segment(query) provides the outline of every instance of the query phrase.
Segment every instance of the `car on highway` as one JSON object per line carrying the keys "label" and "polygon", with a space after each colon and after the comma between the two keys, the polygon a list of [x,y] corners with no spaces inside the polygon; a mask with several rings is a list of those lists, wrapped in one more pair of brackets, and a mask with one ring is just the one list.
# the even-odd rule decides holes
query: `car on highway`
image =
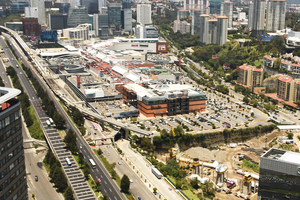
{"label": "car on highway", "polygon": [[98,181],[101,182],[101,180],[102,179],[98,178]]}
{"label": "car on highway", "polygon": [[130,179],[130,182],[133,183],[133,181],[134,180]]}
{"label": "car on highway", "polygon": [[38,176],[36,174],[35,179],[36,183],[38,180]]}
{"label": "car on highway", "polygon": [[94,134],[97,135],[96,131]]}
{"label": "car on highway", "polygon": [[121,162],[118,162],[119,165],[121,165]]}

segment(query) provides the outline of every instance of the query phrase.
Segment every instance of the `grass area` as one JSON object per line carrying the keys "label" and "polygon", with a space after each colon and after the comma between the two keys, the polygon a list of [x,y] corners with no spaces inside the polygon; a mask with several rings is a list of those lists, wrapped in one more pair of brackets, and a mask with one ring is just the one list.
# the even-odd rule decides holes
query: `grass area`
{"label": "grass area", "polygon": [[[99,196],[99,191],[96,185],[95,184],[95,183],[91,175],[89,174],[88,182],[93,190],[97,197]],[[99,199],[101,199],[100,197]]]}
{"label": "grass area", "polygon": [[33,122],[33,124],[29,127],[28,128],[29,131],[31,136],[32,137],[39,140],[45,140],[45,138],[40,124],[38,120],[35,115],[33,108],[30,105],[29,110],[29,114],[31,115]]}
{"label": "grass area", "polygon": [[259,173],[259,167],[260,169],[259,165],[252,163],[252,162],[245,159],[244,158],[243,163],[242,165],[244,169],[245,168],[251,169],[255,172]]}
{"label": "grass area", "polygon": [[292,151],[293,147],[293,145],[291,144],[280,144],[279,147],[279,149],[288,150],[288,151]]}
{"label": "grass area", "polygon": [[261,65],[261,61],[255,61],[254,64],[256,67],[260,67]]}
{"label": "grass area", "polygon": [[0,20],[0,24],[3,25],[4,25],[5,22],[21,22],[22,20],[21,14],[12,14],[7,17],[1,17]]}
{"label": "grass area", "polygon": [[199,199],[199,197],[190,190],[181,190],[182,193],[186,195],[189,199]]}

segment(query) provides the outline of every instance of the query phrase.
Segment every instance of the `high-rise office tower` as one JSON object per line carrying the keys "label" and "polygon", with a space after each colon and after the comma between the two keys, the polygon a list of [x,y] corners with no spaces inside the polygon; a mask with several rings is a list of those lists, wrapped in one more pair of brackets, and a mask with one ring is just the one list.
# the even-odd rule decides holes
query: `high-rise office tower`
{"label": "high-rise office tower", "polygon": [[44,0],[31,0],[31,7],[37,7],[38,9],[38,20],[39,24],[44,25],[46,25],[45,12],[45,4]]}
{"label": "high-rise office tower", "polygon": [[120,28],[122,24],[121,19],[121,4],[119,3],[107,3],[107,5],[108,11],[107,9],[108,15],[108,22],[109,26],[114,26],[119,29]]}
{"label": "high-rise office tower", "polygon": [[217,45],[221,46],[225,44],[227,42],[228,26],[228,17],[226,16],[222,16],[222,15],[217,17]]}
{"label": "high-rise office tower", "polygon": [[132,15],[131,4],[131,0],[122,0],[122,24],[124,31],[131,32],[132,30]]}
{"label": "high-rise office tower", "polygon": [[265,31],[264,30],[265,10],[266,3],[265,0],[254,0],[253,11],[253,15],[248,17],[252,17],[252,35],[255,36],[259,35],[260,34],[264,34]]}
{"label": "high-rise office tower", "polygon": [[93,14],[93,26],[92,26],[95,31],[95,36],[98,36],[99,34],[99,15],[97,14]]}
{"label": "high-rise office tower", "polygon": [[142,25],[147,25],[152,24],[151,17],[151,4],[137,4],[137,23],[144,24]]}
{"label": "high-rise office tower", "polygon": [[0,157],[0,200],[10,200],[28,200],[25,164],[22,131],[22,121],[20,111],[20,102],[16,97],[22,92],[19,90],[11,88],[7,88],[1,87],[0,90]]}
{"label": "high-rise office tower", "polygon": [[70,3],[60,3],[59,6],[59,11],[60,13],[64,13],[68,14],[70,6]]}
{"label": "high-rise office tower", "polygon": [[211,37],[210,39],[209,35],[209,24],[208,19],[209,21],[209,15],[207,14],[203,14],[201,15],[200,16],[200,28],[201,26],[200,31],[200,44],[210,44]]}
{"label": "high-rise office tower", "polygon": [[192,9],[191,11],[192,19],[192,23],[191,34],[194,35],[200,33],[200,15],[204,14],[205,12],[205,10],[203,9]]}
{"label": "high-rise office tower", "polygon": [[67,26],[68,14],[66,13],[49,13],[48,16],[48,28],[51,30],[61,30],[67,28]]}
{"label": "high-rise office tower", "polygon": [[209,4],[210,10],[210,14],[220,14],[221,12],[221,3],[225,1],[223,0],[210,0],[209,2],[210,6]]}
{"label": "high-rise office tower", "polygon": [[101,11],[102,8],[105,7],[106,7],[106,0],[98,0],[98,9],[101,15],[102,14],[103,14]]}
{"label": "high-rise office tower", "polygon": [[284,0],[269,0],[267,4],[266,23],[266,31],[270,31],[274,32],[278,30],[284,29],[285,25],[285,17],[286,5],[286,1]]}
{"label": "high-rise office tower", "polygon": [[87,8],[83,7],[77,7],[73,8],[71,7],[69,11],[68,19],[67,24],[68,28],[76,27],[80,24],[88,23],[88,13]]}
{"label": "high-rise office tower", "polygon": [[232,28],[233,14],[233,2],[225,1],[227,2],[222,2],[221,5],[221,10],[220,15],[223,15],[228,17],[228,27],[231,28]]}
{"label": "high-rise office tower", "polygon": [[86,7],[87,9],[88,7],[88,14],[91,14],[98,13],[99,8],[97,7],[99,7],[98,4],[98,0],[81,0],[81,5]]}
{"label": "high-rise office tower", "polygon": [[253,21],[253,17],[254,11],[253,13],[254,7],[254,3],[252,2],[251,1],[249,5],[248,20],[248,26],[249,30],[252,30]]}

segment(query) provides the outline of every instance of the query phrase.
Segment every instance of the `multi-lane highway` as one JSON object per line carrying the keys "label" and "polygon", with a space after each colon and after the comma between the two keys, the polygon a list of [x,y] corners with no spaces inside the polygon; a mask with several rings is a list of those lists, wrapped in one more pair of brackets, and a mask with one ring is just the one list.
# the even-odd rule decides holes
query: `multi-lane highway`
{"label": "multi-lane highway", "polygon": [[[55,96],[53,95],[51,91],[43,81],[34,69],[32,69],[30,65],[21,51],[15,43],[11,46],[16,47],[17,55],[20,59],[26,66],[30,67],[34,75],[39,81],[43,87],[47,92],[54,103],[59,113],[63,115],[66,119],[66,127],[69,128],[71,127],[78,135],[77,139],[78,145],[82,147],[81,150],[85,157],[86,162],[87,160],[92,158],[96,163],[96,168],[90,170],[92,176],[96,181],[99,177],[103,182],[100,187],[101,191],[107,191],[105,192],[102,193],[109,195],[110,199],[120,200],[118,199],[125,199],[126,197],[121,193],[119,188],[116,184],[111,178],[109,174],[104,167],[97,157],[93,153],[77,128],[73,123],[67,114],[61,106],[56,100]],[[24,85],[25,88],[32,88],[33,89],[24,73],[19,74],[22,70],[20,68],[16,68],[22,82],[23,82],[23,79],[27,79],[29,85],[25,84]],[[28,90],[28,94],[32,101],[39,101],[35,93],[34,94],[29,91]],[[6,53],[12,58],[14,57],[9,50],[5,48]],[[18,65],[17,61],[13,59],[12,64],[16,66]],[[60,142],[57,141],[56,147],[62,147]],[[57,140],[60,139],[54,135],[49,135]],[[6,45],[2,38],[1,43],[4,47]],[[79,199],[84,199],[85,196],[83,197]],[[55,133],[50,132],[53,134]],[[38,103],[41,104],[41,102]],[[66,172],[69,173],[69,171]],[[61,153],[63,152],[58,152]],[[75,192],[76,194],[76,189]]]}
{"label": "multi-lane highway", "polygon": [[[75,162],[70,154],[66,149],[61,137],[58,133],[55,128],[46,124],[48,117],[45,111],[43,110],[41,102],[36,93],[33,87],[19,64],[15,59],[9,48],[7,46],[2,37],[0,39],[0,43],[4,50],[7,56],[9,57],[11,65],[14,67],[23,86],[30,99],[32,107],[33,107],[40,121],[42,127],[50,145],[60,161],[68,179],[74,191],[77,198],[82,199],[91,200],[96,198],[94,194],[88,184],[84,179],[83,175],[79,169],[76,165],[69,167],[66,162],[66,158],[70,159],[72,163],[76,163]],[[12,42],[11,45],[14,49],[13,41],[7,40],[10,42]],[[22,57],[22,55],[19,56]]]}

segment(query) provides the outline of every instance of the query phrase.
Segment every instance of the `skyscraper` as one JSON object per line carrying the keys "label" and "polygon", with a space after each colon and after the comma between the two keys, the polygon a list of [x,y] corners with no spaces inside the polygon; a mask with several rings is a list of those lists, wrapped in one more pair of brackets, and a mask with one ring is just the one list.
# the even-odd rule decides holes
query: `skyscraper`
{"label": "skyscraper", "polygon": [[210,9],[210,14],[220,14],[221,12],[221,3],[225,1],[223,0],[210,0],[209,4],[211,5],[209,5]]}
{"label": "skyscraper", "polygon": [[44,0],[31,0],[31,7],[37,7],[38,9],[38,20],[39,24],[44,25],[46,25],[45,12],[45,4]]}
{"label": "skyscraper", "polygon": [[216,19],[210,19],[209,21],[208,19],[209,25],[209,31],[210,43],[215,44],[217,44],[217,27],[218,29],[217,24],[218,20]]}
{"label": "skyscraper", "polygon": [[108,11],[107,9],[108,15],[108,22],[109,26],[115,26],[116,28],[120,28],[120,27],[122,23],[121,22],[121,4],[119,3],[108,3],[107,8],[108,6]]}
{"label": "skyscraper", "polygon": [[286,1],[284,0],[269,0],[267,4],[266,24],[266,31],[270,31],[274,32],[277,30],[279,30],[284,29],[285,25],[285,17],[286,5]]}
{"label": "skyscraper", "polygon": [[232,28],[233,12],[233,2],[225,1],[227,2],[222,2],[221,5],[221,10],[220,15],[223,15],[228,17],[228,27],[231,28]]}
{"label": "skyscraper", "polygon": [[131,0],[122,0],[122,7],[123,11],[122,24],[124,31],[126,31],[131,32],[132,30],[132,15],[131,4]]}
{"label": "skyscraper", "polygon": [[106,7],[106,0],[98,0],[98,9],[100,13],[101,14],[102,14],[101,9],[101,8]]}
{"label": "skyscraper", "polygon": [[222,15],[217,17],[217,45],[221,46],[225,44],[227,42],[228,26],[228,17],[226,16],[222,16]]}
{"label": "skyscraper", "polygon": [[205,10],[203,9],[192,9],[191,11],[192,19],[192,23],[191,34],[194,35],[200,33],[200,15],[204,14],[205,12]]}
{"label": "skyscraper", "polygon": [[81,0],[81,5],[86,7],[87,9],[88,7],[88,14],[91,14],[98,13],[99,8],[97,7],[99,7],[98,4],[98,0]]}
{"label": "skyscraper", "polygon": [[0,193],[0,199],[27,200],[28,197],[27,192],[27,186],[24,153],[22,131],[22,121],[20,113],[20,102],[16,97],[22,92],[16,89],[10,88],[5,88],[1,87],[0,90],[0,133]]}
{"label": "skyscraper", "polygon": [[211,42],[211,38],[209,36],[209,24],[208,19],[209,21],[209,15],[207,14],[204,14],[200,15],[200,44],[210,44]]}
{"label": "skyscraper", "polygon": [[252,2],[251,1],[249,5],[248,20],[248,26],[249,30],[252,30],[253,21],[253,17],[254,11],[253,13],[254,7],[254,3]]}
{"label": "skyscraper", "polygon": [[259,35],[260,34],[264,34],[264,26],[265,12],[265,8],[266,4],[265,0],[254,0],[253,8],[253,12],[252,16],[250,15],[249,14],[249,18],[252,17],[252,35],[255,36]]}
{"label": "skyscraper", "polygon": [[80,24],[83,24],[88,23],[88,13],[87,8],[83,7],[77,7],[73,8],[71,7],[69,11],[68,20],[67,24],[68,28],[76,27]]}
{"label": "skyscraper", "polygon": [[152,24],[151,17],[151,4],[137,4],[137,23],[139,23],[145,25]]}

